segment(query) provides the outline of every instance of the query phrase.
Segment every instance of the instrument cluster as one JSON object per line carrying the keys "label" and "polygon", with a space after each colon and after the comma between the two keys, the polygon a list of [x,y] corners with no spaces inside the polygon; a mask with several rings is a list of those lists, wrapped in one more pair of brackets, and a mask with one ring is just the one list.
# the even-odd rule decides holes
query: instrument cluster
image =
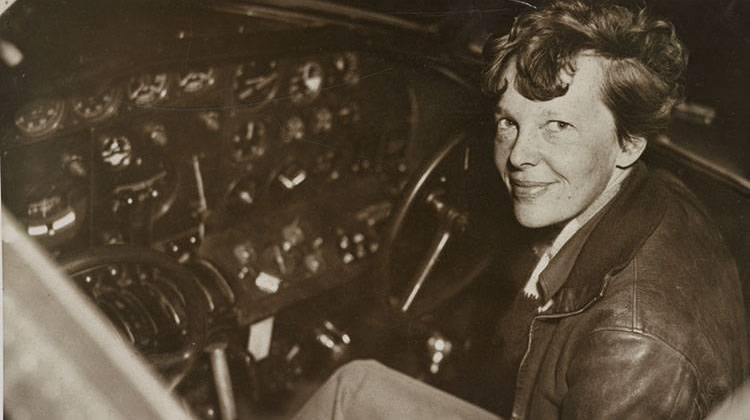
{"label": "instrument cluster", "polygon": [[[82,89],[65,96],[37,98],[21,106],[17,111],[14,118],[16,132],[5,136],[5,142],[13,144],[43,139],[73,129],[79,129],[117,116],[144,111],[183,105],[187,102],[199,101],[196,105],[259,108],[275,101],[288,101],[295,104],[308,104],[318,98],[323,90],[356,85],[360,76],[360,56],[352,51],[322,57],[314,56],[307,60],[283,59],[254,59],[238,64],[204,64],[188,65],[183,69],[172,67],[147,71],[119,80]],[[227,88],[232,90],[231,101],[224,97],[212,102],[200,97],[214,90],[221,90],[224,94]]]}
{"label": "instrument cluster", "polygon": [[162,249],[183,261],[198,254],[213,261],[221,273],[237,282],[251,282],[249,295],[271,296],[279,288],[270,283],[317,276],[333,267],[353,266],[378,252],[380,230],[415,163],[412,144],[413,91],[393,65],[378,57],[347,51],[295,57],[257,57],[226,62],[181,63],[146,69],[62,95],[39,98],[18,107],[13,125],[2,138],[3,201],[33,235],[50,250],[61,255],[105,243],[138,243]]}

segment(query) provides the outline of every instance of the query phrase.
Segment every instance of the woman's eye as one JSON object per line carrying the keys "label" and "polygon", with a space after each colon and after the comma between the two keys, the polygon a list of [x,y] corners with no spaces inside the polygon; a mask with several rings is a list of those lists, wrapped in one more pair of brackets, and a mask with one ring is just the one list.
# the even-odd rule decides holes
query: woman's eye
{"label": "woman's eye", "polygon": [[495,140],[496,142],[505,143],[511,141],[515,139],[517,132],[517,127],[515,122],[507,118],[498,118],[496,125],[496,131]]}
{"label": "woman's eye", "polygon": [[507,118],[500,118],[497,122],[497,127],[498,131],[503,131],[508,130],[515,127],[515,123],[511,120]]}
{"label": "woman's eye", "polygon": [[562,121],[558,121],[556,120],[554,121],[549,121],[546,125],[547,130],[557,133],[557,132],[561,132],[571,127],[571,124]]}

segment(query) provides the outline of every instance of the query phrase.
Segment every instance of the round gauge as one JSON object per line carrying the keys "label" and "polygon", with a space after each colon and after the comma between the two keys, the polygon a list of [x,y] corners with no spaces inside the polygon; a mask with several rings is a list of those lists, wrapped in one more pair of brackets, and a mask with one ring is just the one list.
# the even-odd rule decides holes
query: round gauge
{"label": "round gauge", "polygon": [[66,170],[66,172],[70,175],[75,178],[81,178],[86,176],[88,172],[84,163],[84,161],[81,155],[72,153],[63,153],[61,160],[62,167]]}
{"label": "round gauge", "polygon": [[255,205],[259,191],[256,181],[249,177],[245,177],[237,182],[232,189],[231,195],[232,205],[240,205],[241,207]]}
{"label": "round gauge", "polygon": [[306,103],[315,100],[322,90],[324,76],[322,67],[316,62],[311,62],[305,63],[297,68],[296,74],[292,78],[290,82],[289,93],[293,102],[298,103]]}
{"label": "round gauge", "polygon": [[125,216],[130,217],[136,215],[143,218],[139,224],[148,220],[154,221],[168,213],[176,198],[179,185],[180,176],[167,155],[156,148],[150,148],[150,152],[137,155],[130,155],[125,152],[116,152],[112,154],[118,158],[105,163],[111,165],[123,162],[115,168],[117,172],[112,174],[107,181],[110,189],[111,209],[115,217]]}
{"label": "round gauge", "polygon": [[116,111],[119,104],[120,94],[115,88],[110,88],[95,94],[77,97],[72,100],[72,108],[76,115],[88,120],[100,120],[113,115]]}
{"label": "round gauge", "polygon": [[27,224],[27,233],[31,236],[55,236],[57,232],[69,229],[75,226],[80,217],[74,208],[63,202],[60,196],[52,196],[33,202],[29,202],[27,210],[28,215]]}
{"label": "round gauge", "polygon": [[221,113],[214,111],[206,111],[198,114],[198,118],[202,124],[206,128],[211,131],[219,131],[221,128]]}
{"label": "round gauge", "polygon": [[36,219],[46,218],[51,214],[56,212],[61,208],[62,199],[60,195],[55,195],[48,197],[44,197],[36,201],[29,202],[27,206],[27,215],[29,218]]}
{"label": "round gauge", "polygon": [[299,162],[292,160],[282,166],[280,171],[276,175],[276,180],[279,186],[283,187],[284,190],[290,191],[295,189],[304,183],[308,178],[308,174],[305,168]]}
{"label": "round gauge", "polygon": [[71,182],[67,179],[61,183],[56,181],[39,183],[29,191],[25,198],[25,213],[22,217],[27,231],[30,236],[44,238],[46,243],[51,244],[64,240],[75,234],[84,219],[87,201],[80,185]]}
{"label": "round gauge", "polygon": [[235,160],[242,161],[247,159],[260,157],[264,155],[267,147],[266,134],[266,128],[263,122],[251,120],[242,126],[239,132],[233,138],[234,148],[234,152],[233,156]]}
{"label": "round gauge", "polygon": [[99,141],[101,146],[100,153],[101,158],[104,163],[113,169],[118,170],[124,169],[130,165],[133,159],[133,153],[131,144],[127,137],[120,135],[111,136],[107,135],[101,137]]}
{"label": "round gauge", "polygon": [[58,128],[63,117],[64,111],[64,101],[60,100],[40,100],[31,103],[21,109],[17,114],[15,119],[15,123],[18,129],[24,134],[28,136],[41,136],[52,132]]}
{"label": "round gauge", "polygon": [[333,115],[331,111],[327,108],[323,107],[315,111],[313,121],[313,125],[312,129],[315,134],[325,133],[330,131],[332,129],[333,119]]}
{"label": "round gauge", "polygon": [[239,67],[235,73],[234,88],[235,94],[238,101],[245,104],[256,105],[260,105],[274,98],[277,92],[279,84],[279,76],[277,70],[277,65],[275,61],[261,62],[263,61],[254,61]]}
{"label": "round gauge", "polygon": [[169,141],[169,137],[167,133],[166,127],[162,124],[154,122],[148,122],[143,127],[143,131],[146,137],[156,146],[163,147],[167,145]]}
{"label": "round gauge", "polygon": [[183,73],[180,72],[178,84],[183,91],[187,93],[196,93],[207,90],[215,84],[216,80],[215,71],[211,66],[200,70],[196,70]]}
{"label": "round gauge", "polygon": [[296,116],[289,118],[281,129],[280,137],[283,142],[288,143],[294,140],[302,140],[305,135],[305,128],[304,121],[299,117]]}
{"label": "round gauge", "polygon": [[358,82],[359,78],[359,60],[357,55],[352,52],[348,52],[338,55],[334,59],[334,65],[339,74],[340,74],[343,81],[348,84],[354,84]]}
{"label": "round gauge", "polygon": [[166,73],[159,73],[157,74],[145,74],[132,79],[128,86],[128,98],[137,105],[147,105],[155,103],[165,98],[167,94],[168,86],[168,77]]}

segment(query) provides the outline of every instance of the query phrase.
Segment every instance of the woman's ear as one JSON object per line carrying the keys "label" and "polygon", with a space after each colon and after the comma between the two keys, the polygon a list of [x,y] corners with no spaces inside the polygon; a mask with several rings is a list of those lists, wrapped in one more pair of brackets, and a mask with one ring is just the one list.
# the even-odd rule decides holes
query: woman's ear
{"label": "woman's ear", "polygon": [[645,138],[636,136],[629,136],[625,138],[621,147],[615,163],[618,168],[626,168],[632,166],[640,157],[646,148],[647,142]]}

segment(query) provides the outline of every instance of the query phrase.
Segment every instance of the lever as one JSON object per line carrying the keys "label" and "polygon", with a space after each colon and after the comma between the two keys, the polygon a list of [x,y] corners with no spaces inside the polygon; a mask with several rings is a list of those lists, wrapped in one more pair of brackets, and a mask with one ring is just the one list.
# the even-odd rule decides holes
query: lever
{"label": "lever", "polygon": [[410,308],[419,292],[423,286],[425,281],[432,272],[444,251],[447,244],[454,233],[458,233],[463,231],[468,223],[468,219],[466,214],[451,206],[442,199],[445,191],[439,190],[428,195],[425,201],[436,213],[440,222],[440,225],[434,237],[428,253],[418,268],[417,273],[412,279],[408,294],[401,300],[400,309],[402,313],[406,313]]}
{"label": "lever", "polygon": [[213,376],[219,402],[219,406],[222,420],[237,420],[237,409],[234,397],[227,359],[226,348],[226,343],[217,343],[206,349],[209,353]]}

